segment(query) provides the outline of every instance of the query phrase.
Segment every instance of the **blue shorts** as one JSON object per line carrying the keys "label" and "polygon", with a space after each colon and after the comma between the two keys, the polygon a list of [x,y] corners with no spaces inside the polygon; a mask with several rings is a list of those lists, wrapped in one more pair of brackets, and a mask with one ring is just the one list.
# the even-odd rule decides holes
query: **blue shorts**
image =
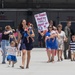
{"label": "blue shorts", "polygon": [[17,60],[16,56],[12,55],[8,55],[7,57],[7,61],[12,61],[17,62]]}

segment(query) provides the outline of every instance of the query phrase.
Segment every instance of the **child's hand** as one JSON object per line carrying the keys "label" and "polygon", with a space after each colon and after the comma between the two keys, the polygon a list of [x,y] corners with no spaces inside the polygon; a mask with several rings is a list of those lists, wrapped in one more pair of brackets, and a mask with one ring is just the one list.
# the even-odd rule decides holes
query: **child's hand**
{"label": "child's hand", "polygon": [[24,31],[28,31],[28,28],[25,28]]}
{"label": "child's hand", "polygon": [[68,40],[68,38],[65,38],[64,41],[67,42]]}
{"label": "child's hand", "polygon": [[54,42],[54,39],[51,41]]}

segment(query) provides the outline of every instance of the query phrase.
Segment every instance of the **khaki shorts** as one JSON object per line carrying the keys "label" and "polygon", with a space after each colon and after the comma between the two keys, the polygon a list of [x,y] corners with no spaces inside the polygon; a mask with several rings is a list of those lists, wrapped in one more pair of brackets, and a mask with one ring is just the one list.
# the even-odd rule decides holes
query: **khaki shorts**
{"label": "khaki shorts", "polygon": [[75,53],[75,50],[71,50],[71,54]]}

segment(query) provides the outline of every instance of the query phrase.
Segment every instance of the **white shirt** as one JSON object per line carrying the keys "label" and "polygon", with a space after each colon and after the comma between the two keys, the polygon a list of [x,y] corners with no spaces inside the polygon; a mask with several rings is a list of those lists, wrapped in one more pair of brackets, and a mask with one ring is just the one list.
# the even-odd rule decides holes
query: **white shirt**
{"label": "white shirt", "polygon": [[16,54],[17,48],[15,47],[7,46],[6,48],[7,52],[7,55],[12,55],[16,56]]}
{"label": "white shirt", "polygon": [[60,38],[64,41],[64,37],[66,37],[64,30],[63,32],[62,30],[59,34]]}

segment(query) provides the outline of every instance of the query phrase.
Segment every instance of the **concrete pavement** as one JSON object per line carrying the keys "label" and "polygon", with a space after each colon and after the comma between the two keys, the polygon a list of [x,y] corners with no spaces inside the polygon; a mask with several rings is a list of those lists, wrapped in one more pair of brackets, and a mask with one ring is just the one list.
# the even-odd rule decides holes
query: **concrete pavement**
{"label": "concrete pavement", "polygon": [[[18,62],[15,64],[14,68],[10,67],[8,67],[8,61],[7,64],[2,64],[0,63],[0,75],[75,75],[75,62],[71,62],[70,60],[64,60],[61,62],[57,62],[57,57],[55,57],[55,62],[53,63],[46,63],[47,59],[47,57],[46,52],[44,48],[35,48],[32,50],[31,57],[30,68],[28,69],[20,69],[19,67],[21,63],[21,57],[17,57]],[[0,54],[0,62],[1,62],[2,57]]]}

